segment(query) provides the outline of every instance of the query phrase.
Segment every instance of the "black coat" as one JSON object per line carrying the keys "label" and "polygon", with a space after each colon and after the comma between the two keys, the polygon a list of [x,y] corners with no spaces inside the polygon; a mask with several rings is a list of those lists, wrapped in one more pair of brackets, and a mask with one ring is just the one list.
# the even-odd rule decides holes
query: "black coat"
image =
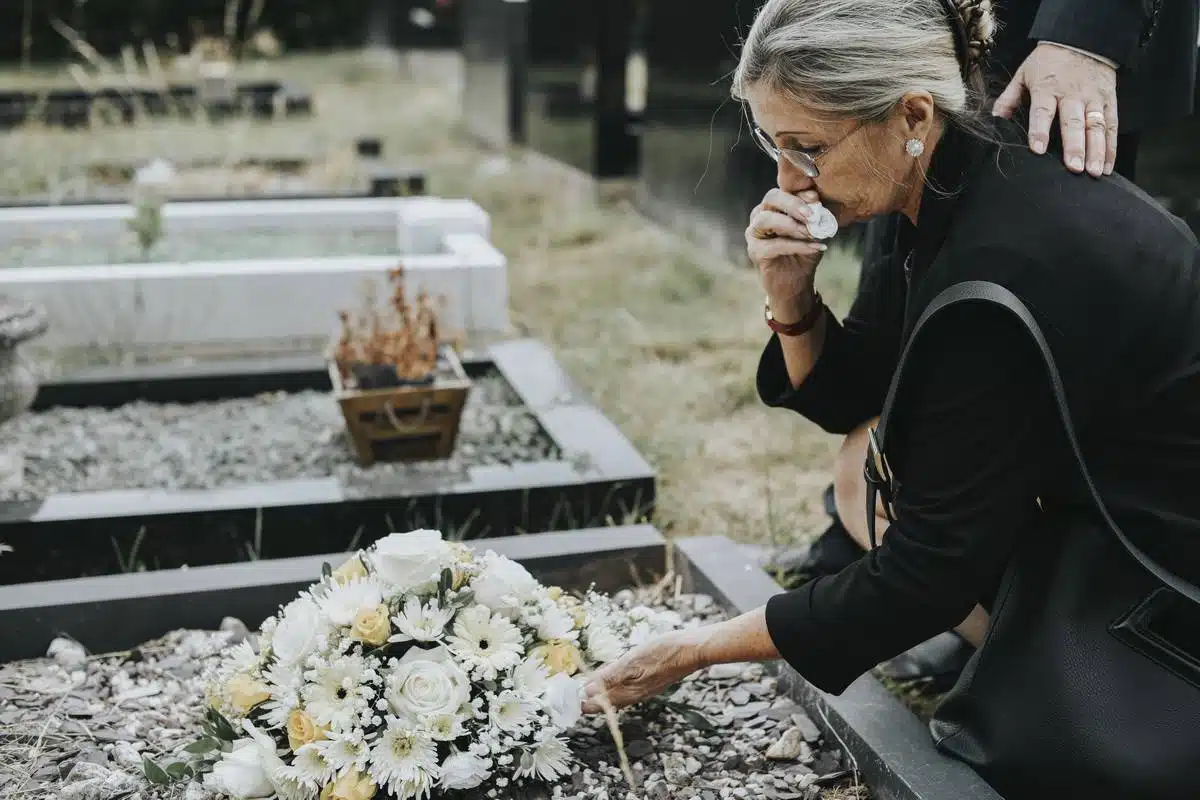
{"label": "black coat", "polygon": [[993,4],[1001,25],[988,69],[993,84],[1001,89],[1040,39],[1081,48],[1116,61],[1121,68],[1118,77],[1118,106],[1122,133],[1134,133],[1192,113],[1195,101],[1200,3],[1196,0],[998,0]]}

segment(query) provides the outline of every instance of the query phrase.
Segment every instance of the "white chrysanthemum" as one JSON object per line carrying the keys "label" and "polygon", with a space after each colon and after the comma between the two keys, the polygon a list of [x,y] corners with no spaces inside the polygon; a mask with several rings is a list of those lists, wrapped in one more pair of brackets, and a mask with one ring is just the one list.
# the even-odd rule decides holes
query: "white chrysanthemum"
{"label": "white chrysanthemum", "polygon": [[364,658],[358,655],[346,655],[333,659],[328,663],[309,671],[305,676],[308,681],[301,693],[304,706],[312,718],[320,725],[326,725],[335,730],[347,730],[352,728],[356,719],[368,705],[369,700],[374,699],[374,691],[363,683],[371,676]]}
{"label": "white chrysanthemum", "polygon": [[291,769],[295,776],[309,786],[323,787],[335,778],[337,772],[321,753],[320,748],[313,743],[301,747],[297,752],[291,765]]}
{"label": "white chrysanthemum", "polygon": [[480,605],[461,611],[458,615],[453,628],[453,634],[447,641],[450,650],[462,663],[478,677],[484,679],[495,679],[500,671],[508,669],[519,663],[524,655],[520,630],[508,620],[501,616],[492,614],[486,607]]}
{"label": "white chrysanthemum", "polygon": [[428,604],[423,604],[417,595],[409,595],[401,612],[391,619],[399,632],[389,638],[389,642],[404,642],[409,641],[432,642],[440,640],[444,634],[445,627],[455,615],[453,609],[440,609],[437,598],[431,598]]}
{"label": "white chrysanthemum", "polygon": [[323,618],[316,602],[308,594],[302,594],[299,598],[284,608],[271,638],[271,649],[277,660],[288,666],[300,665],[306,658],[317,650],[329,627]]}
{"label": "white chrysanthemum", "polygon": [[510,618],[517,614],[522,604],[533,601],[542,587],[524,567],[512,560],[488,550],[480,560],[482,568],[480,574],[470,583],[476,602]]}
{"label": "white chrysanthemum", "polygon": [[498,729],[511,733],[519,732],[531,723],[534,715],[538,710],[538,704],[528,696],[512,690],[505,690],[496,695],[489,705],[489,714],[492,724]]}
{"label": "white chrysanthemum", "polygon": [[460,711],[453,713],[436,715],[426,719],[426,725],[432,738],[437,741],[446,742],[460,738],[468,733],[465,723],[469,713],[469,706],[464,706],[467,710],[467,715]]}
{"label": "white chrysanthemum", "polygon": [[365,772],[368,766],[370,751],[360,731],[351,733],[331,733],[327,739],[318,741],[306,746],[316,749],[319,755],[337,775],[350,771]]}
{"label": "white chrysanthemum", "polygon": [[227,649],[224,659],[231,672],[250,672],[259,662],[259,657],[248,642],[243,641]]}
{"label": "white chrysanthemum", "polygon": [[339,626],[349,626],[360,611],[368,611],[377,607],[382,603],[383,591],[378,581],[372,577],[354,579],[341,584],[334,584],[320,602],[321,610],[332,624]]}
{"label": "white chrysanthemum", "polygon": [[565,776],[569,773],[571,758],[570,752],[564,740],[560,738],[549,738],[531,748],[524,749],[515,773],[517,777],[534,777],[544,781],[553,781]]}
{"label": "white chrysanthemum", "polygon": [[543,659],[539,657],[530,657],[520,663],[513,672],[513,686],[516,691],[533,696],[539,696],[543,694],[550,674]]}
{"label": "white chrysanthemum", "polygon": [[607,663],[618,659],[625,653],[625,646],[620,637],[610,628],[604,625],[588,626],[587,633],[587,656],[596,663]]}
{"label": "white chrysanthemum", "polygon": [[543,641],[560,640],[575,640],[579,634],[575,629],[574,620],[567,612],[555,605],[549,603],[549,607],[542,610],[536,629],[538,637]]}
{"label": "white chrysanthemum", "polygon": [[543,697],[546,712],[552,725],[562,730],[568,730],[574,726],[582,714],[583,692],[584,684],[582,680],[563,673],[558,673],[548,679]]}
{"label": "white chrysanthemum", "polygon": [[369,774],[377,785],[399,798],[422,797],[430,792],[439,775],[436,745],[426,734],[405,728],[396,718],[389,718],[384,732],[371,749]]}
{"label": "white chrysanthemum", "polygon": [[272,697],[262,705],[264,718],[270,728],[282,728],[286,726],[288,717],[300,704],[300,695],[303,684],[302,674],[299,668],[276,661],[262,674]]}
{"label": "white chrysanthemum", "polygon": [[454,751],[446,758],[441,767],[441,777],[439,783],[439,787],[446,790],[466,790],[476,788],[490,777],[492,765],[491,760],[469,752],[465,753]]}

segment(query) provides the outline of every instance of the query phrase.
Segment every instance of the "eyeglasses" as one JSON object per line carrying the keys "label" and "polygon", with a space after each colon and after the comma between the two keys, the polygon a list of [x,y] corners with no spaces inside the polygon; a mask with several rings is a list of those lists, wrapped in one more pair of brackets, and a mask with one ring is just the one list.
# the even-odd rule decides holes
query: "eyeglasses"
{"label": "eyeglasses", "polygon": [[816,160],[827,154],[861,128],[866,123],[860,122],[838,140],[819,150],[803,150],[778,147],[768,135],[757,125],[752,125],[752,131],[757,143],[774,161],[778,162],[781,155],[790,163],[811,179],[817,179],[821,174]]}

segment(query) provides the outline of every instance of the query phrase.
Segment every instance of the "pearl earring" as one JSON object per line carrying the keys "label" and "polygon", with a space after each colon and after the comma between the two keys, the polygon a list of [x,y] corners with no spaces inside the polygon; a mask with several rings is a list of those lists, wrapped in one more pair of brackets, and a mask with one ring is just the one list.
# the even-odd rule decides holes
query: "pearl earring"
{"label": "pearl earring", "polygon": [[905,149],[908,155],[914,158],[921,156],[924,151],[924,143],[919,139],[915,138],[911,138],[905,142]]}

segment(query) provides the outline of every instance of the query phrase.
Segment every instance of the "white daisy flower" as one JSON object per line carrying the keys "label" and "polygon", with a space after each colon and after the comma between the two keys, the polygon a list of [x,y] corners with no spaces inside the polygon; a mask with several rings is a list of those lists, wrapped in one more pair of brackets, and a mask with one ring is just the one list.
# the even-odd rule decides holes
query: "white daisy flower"
{"label": "white daisy flower", "polygon": [[378,581],[372,577],[354,579],[345,583],[332,585],[327,593],[320,601],[321,610],[335,626],[350,626],[359,612],[374,609],[382,603],[383,591]]}
{"label": "white daisy flower", "polygon": [[505,690],[496,695],[489,705],[489,713],[492,724],[499,729],[510,733],[522,731],[532,720],[534,715],[538,710],[538,704],[528,696],[512,690]]}
{"label": "white daisy flower", "polygon": [[479,678],[492,680],[496,678],[499,672],[510,668],[519,663],[523,656],[522,638],[520,630],[508,620],[501,616],[492,614],[485,606],[475,606],[459,613],[453,628],[453,634],[447,641],[449,647],[456,657]]}
{"label": "white daisy flower", "polygon": [[371,749],[369,774],[379,787],[400,798],[422,797],[430,792],[439,775],[436,745],[427,734],[404,728],[396,718],[389,718],[386,729]]}
{"label": "white daisy flower", "polygon": [[320,725],[326,725],[336,730],[349,730],[360,714],[369,707],[369,700],[374,697],[374,691],[363,685],[371,675],[363,657],[358,655],[346,655],[334,659],[328,663],[310,671],[305,676],[308,680],[301,693],[304,706],[312,718]]}
{"label": "white daisy flower", "polygon": [[523,749],[515,774],[517,778],[534,777],[544,781],[554,781],[569,774],[571,758],[569,749],[563,738],[549,738],[531,748]]}
{"label": "white daisy flower", "polygon": [[419,597],[415,595],[409,595],[403,608],[398,615],[392,617],[392,622],[400,632],[388,638],[391,643],[409,641],[432,642],[440,640],[443,636],[446,625],[450,622],[454,615],[453,609],[441,609],[436,598],[431,598],[428,604],[423,605]]}
{"label": "white daisy flower", "polygon": [[350,771],[366,772],[371,750],[363,740],[361,730],[351,733],[330,733],[328,738],[305,746],[314,748],[325,763],[338,775]]}
{"label": "white daisy flower", "polygon": [[229,648],[225,655],[226,663],[231,672],[248,672],[253,668],[258,665],[259,657],[248,642],[243,641]]}
{"label": "white daisy flower", "polygon": [[455,740],[469,733],[464,724],[464,716],[459,713],[436,715],[425,721],[431,736],[434,740],[443,742]]}

